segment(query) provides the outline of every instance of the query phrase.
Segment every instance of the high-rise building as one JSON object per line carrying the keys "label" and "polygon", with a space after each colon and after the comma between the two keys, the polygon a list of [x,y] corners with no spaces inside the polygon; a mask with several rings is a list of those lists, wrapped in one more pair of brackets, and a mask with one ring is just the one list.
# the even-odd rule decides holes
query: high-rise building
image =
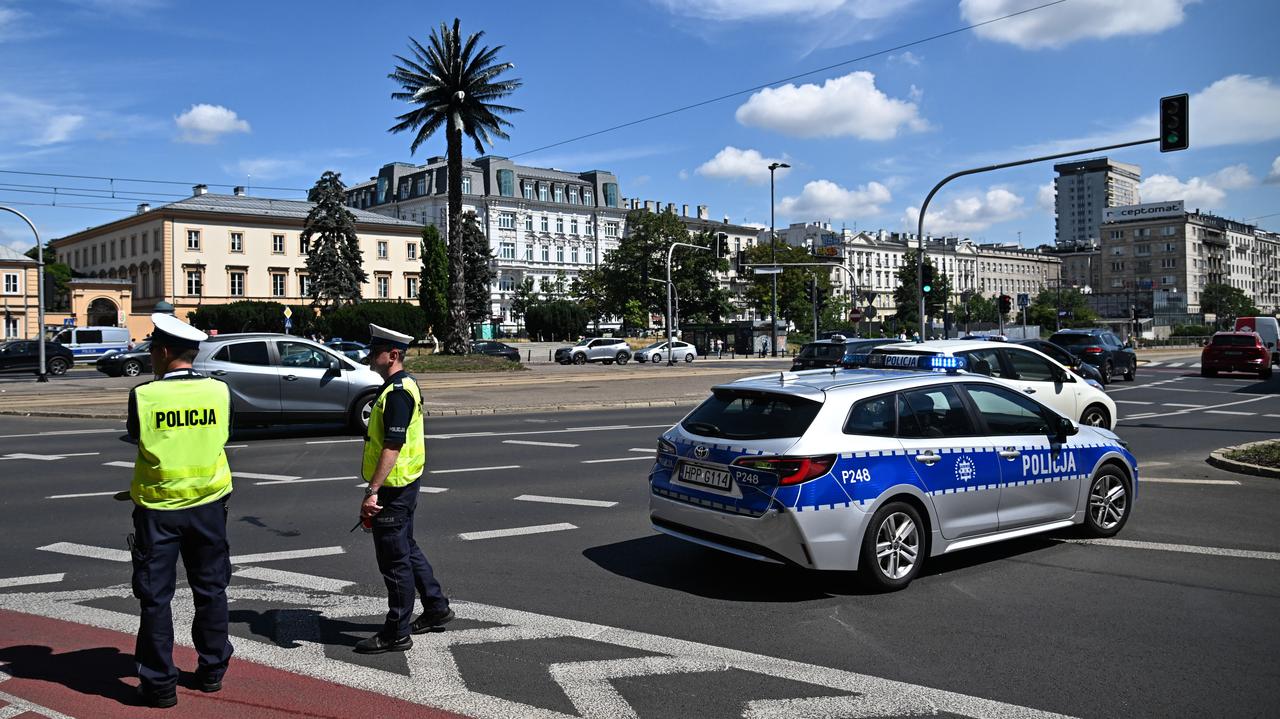
{"label": "high-rise building", "polygon": [[1140,204],[1139,187],[1141,168],[1135,165],[1117,162],[1105,157],[1059,164],[1053,167],[1059,176],[1055,179],[1056,232],[1055,237],[1057,247],[1089,247],[1099,245],[1098,229],[1102,222],[1105,208]]}

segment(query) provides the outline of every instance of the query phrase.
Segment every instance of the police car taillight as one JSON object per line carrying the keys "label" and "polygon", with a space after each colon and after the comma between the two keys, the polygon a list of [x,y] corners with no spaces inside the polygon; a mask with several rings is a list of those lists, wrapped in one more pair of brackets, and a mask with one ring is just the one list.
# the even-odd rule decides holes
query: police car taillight
{"label": "police car taillight", "polygon": [[662,438],[659,438],[657,444],[657,455],[666,454],[675,455],[677,452],[676,448],[674,444]]}
{"label": "police car taillight", "polygon": [[835,454],[811,457],[741,457],[734,461],[735,465],[778,474],[780,485],[795,485],[815,479],[828,473],[836,459]]}

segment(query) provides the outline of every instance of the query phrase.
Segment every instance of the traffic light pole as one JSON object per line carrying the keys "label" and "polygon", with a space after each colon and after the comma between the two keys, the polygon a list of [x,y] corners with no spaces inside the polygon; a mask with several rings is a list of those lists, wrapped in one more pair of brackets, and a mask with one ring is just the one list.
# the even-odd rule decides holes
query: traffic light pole
{"label": "traffic light pole", "polygon": [[[918,218],[917,288],[919,319],[919,335],[922,341],[926,338],[925,313],[925,300],[923,270],[926,253],[924,230],[925,217],[930,202],[939,190],[948,183],[957,178],[991,171],[1080,155],[1161,142],[1161,137],[1079,150],[1002,163],[959,171],[948,176],[936,184],[927,195],[919,211]],[[1003,334],[1003,316],[1001,320]]]}
{"label": "traffic light pole", "polygon": [[37,256],[37,316],[38,352],[37,383],[48,383],[46,362],[45,317],[45,263],[43,255],[43,247],[39,233],[34,224],[25,214],[8,207],[0,206],[0,210],[10,212],[24,221],[32,231],[35,237]]}
{"label": "traffic light pole", "polygon": [[[857,285],[852,271],[843,265],[843,263],[839,264],[820,262],[804,263],[748,263],[743,265],[744,268],[769,267],[824,267],[830,269],[838,269],[843,271],[849,276],[849,286],[850,296],[855,298],[855,303],[858,295]],[[817,329],[817,320],[815,315],[815,327],[814,338],[816,341]],[[777,276],[775,274],[772,279],[776,283]]]}

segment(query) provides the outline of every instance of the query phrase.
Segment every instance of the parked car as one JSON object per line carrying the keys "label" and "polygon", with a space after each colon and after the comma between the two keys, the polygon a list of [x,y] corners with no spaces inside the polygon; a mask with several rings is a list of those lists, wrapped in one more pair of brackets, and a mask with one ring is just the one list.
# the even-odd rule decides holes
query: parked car
{"label": "parked car", "polygon": [[101,357],[94,363],[97,370],[109,376],[122,376],[133,377],[152,372],[152,364],[150,352],[151,341],[145,341],[136,345],[133,349],[120,352],[111,352]]}
{"label": "parked car", "polygon": [[790,371],[798,371],[829,368],[843,366],[843,358],[869,352],[871,348],[885,344],[900,343],[898,339],[848,339],[843,335],[835,334],[831,337],[804,344],[794,358]]}
{"label": "parked car", "polygon": [[[0,372],[29,372],[35,374],[39,365],[39,342],[30,340],[12,340],[0,344]],[[45,342],[45,367],[48,375],[64,375],[74,364],[75,357],[68,348],[53,342]]]}
{"label": "parked car", "polygon": [[489,356],[501,357],[514,362],[520,362],[521,359],[519,350],[504,343],[497,341],[485,340],[471,342],[471,352],[474,354],[481,354]]}
{"label": "parked car", "polygon": [[1014,340],[1013,343],[1034,348],[1082,377],[1104,384],[1101,373],[1097,368],[1090,364],[1084,362],[1064,348],[1047,340],[1035,339]]}
{"label": "parked car", "polygon": [[1062,347],[1084,361],[1098,368],[1103,378],[1103,384],[1109,384],[1113,376],[1118,372],[1122,374],[1125,380],[1132,381],[1136,373],[1136,353],[1132,344],[1123,342],[1110,331],[1101,329],[1071,329],[1057,332],[1049,338],[1050,342]]}
{"label": "parked car", "polygon": [[52,340],[69,349],[78,361],[93,361],[111,351],[125,351],[130,348],[131,340],[128,329],[123,327],[72,327],[59,331]]}
{"label": "parked car", "polygon": [[366,429],[372,403],[384,382],[378,374],[325,346],[296,336],[267,333],[218,334],[202,343],[193,366],[197,371],[221,379],[229,385],[237,424],[262,424],[346,421],[356,430]]}
{"label": "parked car", "polygon": [[1205,377],[1214,377],[1220,372],[1240,372],[1255,373],[1262,379],[1270,379],[1272,375],[1271,354],[1261,335],[1255,332],[1234,331],[1236,332],[1218,332],[1213,335],[1209,344],[1203,348],[1201,358],[1201,375]]}
{"label": "parked car", "polygon": [[1270,352],[1270,363],[1280,365],[1280,324],[1275,317],[1267,316],[1247,316],[1237,318],[1234,329],[1239,332],[1255,332],[1261,337],[1263,344]]}
{"label": "parked car", "polygon": [[[634,357],[638,363],[650,362],[655,364],[668,361],[667,342],[663,340],[649,345],[635,352]],[[691,362],[700,355],[694,345],[678,340],[673,340],[671,356],[677,361]]]}
{"label": "parked car", "polygon": [[871,354],[896,354],[900,355],[929,354],[966,358],[969,373],[987,375],[1004,383],[1084,425],[1114,429],[1117,420],[1116,403],[1100,388],[1073,374],[1066,368],[1033,348],[1000,342],[955,340],[940,340],[927,342],[889,345],[873,349]]}
{"label": "parked car", "polygon": [[624,339],[616,338],[584,338],[573,346],[558,348],[554,354],[555,361],[561,364],[584,364],[588,362],[601,362],[605,364],[625,364],[633,357],[629,346]]}
{"label": "parked car", "polygon": [[363,343],[355,341],[349,341],[338,339],[331,339],[325,343],[325,346],[338,351],[345,356],[359,363],[365,363],[370,353],[369,347]]}

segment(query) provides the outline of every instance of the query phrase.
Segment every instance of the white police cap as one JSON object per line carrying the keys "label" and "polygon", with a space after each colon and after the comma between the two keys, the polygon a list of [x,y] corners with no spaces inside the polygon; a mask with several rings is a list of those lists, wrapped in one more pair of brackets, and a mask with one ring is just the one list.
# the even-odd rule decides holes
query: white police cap
{"label": "white police cap", "polygon": [[413,339],[411,336],[370,323],[369,325],[370,341],[370,346],[387,346],[398,349],[407,350]]}
{"label": "white police cap", "polygon": [[183,349],[198,349],[199,343],[208,339],[208,335],[174,316],[166,313],[153,313],[150,318],[154,326],[154,331],[151,338],[154,343],[166,346]]}

